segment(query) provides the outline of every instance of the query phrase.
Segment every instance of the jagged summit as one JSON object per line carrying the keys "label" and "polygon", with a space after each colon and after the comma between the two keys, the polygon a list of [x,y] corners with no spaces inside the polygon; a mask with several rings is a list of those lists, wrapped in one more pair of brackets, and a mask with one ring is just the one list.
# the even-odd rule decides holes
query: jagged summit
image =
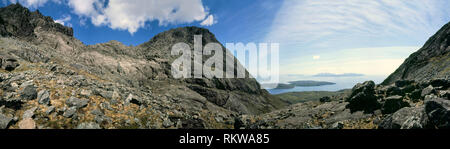
{"label": "jagged summit", "polygon": [[433,79],[438,78],[445,78],[450,76],[450,22],[444,26],[434,35],[429,39],[421,49],[414,53],[410,55],[401,66],[382,83],[386,85],[391,84],[399,80],[414,80],[421,81]]}
{"label": "jagged summit", "polygon": [[35,37],[35,33],[41,30],[53,32],[59,32],[68,36],[73,36],[73,29],[54,22],[52,18],[47,16],[43,16],[38,10],[33,12],[31,12],[26,8],[19,4],[12,4],[8,6],[0,9],[0,36],[9,36],[23,38],[30,38]]}

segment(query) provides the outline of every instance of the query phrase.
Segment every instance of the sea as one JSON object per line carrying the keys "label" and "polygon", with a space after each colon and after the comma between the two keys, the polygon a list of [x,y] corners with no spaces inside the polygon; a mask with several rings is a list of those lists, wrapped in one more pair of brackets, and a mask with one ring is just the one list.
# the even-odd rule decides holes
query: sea
{"label": "sea", "polygon": [[294,88],[288,89],[267,89],[269,93],[274,95],[279,94],[291,92],[317,91],[337,91],[345,89],[350,89],[354,87],[357,83],[362,83],[366,81],[372,80],[373,81],[377,84],[381,83],[388,76],[378,76],[370,75],[372,76],[367,75],[361,76],[351,76],[341,77],[343,76],[335,77],[318,77],[312,76],[294,75],[290,75],[288,76],[280,76],[280,83],[287,83],[291,81],[309,80],[316,81],[324,81],[336,83],[337,84],[331,85],[316,86],[310,87],[300,87],[298,86]]}

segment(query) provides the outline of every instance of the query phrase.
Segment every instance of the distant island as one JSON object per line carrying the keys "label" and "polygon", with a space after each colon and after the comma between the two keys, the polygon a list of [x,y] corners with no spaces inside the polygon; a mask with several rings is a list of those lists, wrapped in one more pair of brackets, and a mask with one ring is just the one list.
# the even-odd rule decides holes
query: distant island
{"label": "distant island", "polygon": [[295,85],[293,86],[307,87],[318,86],[329,85],[333,85],[337,83],[322,81],[318,81],[307,80],[303,81],[292,81],[288,83]]}
{"label": "distant island", "polygon": [[[337,83],[322,81],[318,81],[306,80],[302,80],[300,81],[292,81],[287,84],[285,83],[278,83],[274,89],[291,89],[297,87],[312,87],[316,86],[333,85]],[[270,86],[268,85],[274,86],[274,84],[264,84],[261,86]]]}
{"label": "distant island", "polygon": [[312,76],[315,77],[355,77],[364,76],[364,74],[350,73],[337,74],[331,73],[320,73]]}

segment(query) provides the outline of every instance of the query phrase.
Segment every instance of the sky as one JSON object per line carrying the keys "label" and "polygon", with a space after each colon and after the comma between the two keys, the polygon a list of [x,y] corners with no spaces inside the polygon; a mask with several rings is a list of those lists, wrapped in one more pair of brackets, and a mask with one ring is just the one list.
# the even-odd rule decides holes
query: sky
{"label": "sky", "polygon": [[32,10],[38,9],[42,14],[53,17],[57,22],[74,28],[74,36],[87,45],[107,42],[111,40],[116,40],[128,45],[136,46],[150,40],[154,35],[172,28],[188,26],[197,26],[209,29],[218,39],[221,43],[258,42],[280,43],[280,74],[295,74],[312,75],[320,73],[332,73],[336,74],[351,73],[386,76],[393,72],[410,54],[418,50],[426,41],[430,37],[444,25],[450,21],[450,1],[446,0],[60,0],[1,0],[0,5],[5,6],[9,4],[18,2]]}

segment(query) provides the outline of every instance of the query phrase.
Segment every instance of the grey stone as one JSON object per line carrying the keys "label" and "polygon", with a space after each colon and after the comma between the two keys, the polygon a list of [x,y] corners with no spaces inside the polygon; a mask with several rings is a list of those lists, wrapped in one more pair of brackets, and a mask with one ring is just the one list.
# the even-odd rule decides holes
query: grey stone
{"label": "grey stone", "polygon": [[432,87],[431,85],[427,87],[422,90],[421,95],[422,97],[426,97],[424,96],[431,94],[435,91],[433,87],[433,85]]}
{"label": "grey stone", "polygon": [[22,117],[22,119],[33,118],[33,117],[35,113],[34,113],[38,108],[39,107],[34,107],[30,109],[25,111]]}
{"label": "grey stone", "polygon": [[8,128],[8,127],[10,123],[13,119],[14,118],[8,117],[0,113],[0,129],[4,129]]}
{"label": "grey stone", "polygon": [[95,115],[102,116],[104,115],[102,111],[99,109],[95,109],[91,111],[91,114]]}
{"label": "grey stone", "polygon": [[48,91],[46,90],[43,90],[39,91],[37,95],[38,103],[41,104],[48,105],[50,102],[50,95]]}
{"label": "grey stone", "polygon": [[163,125],[165,128],[168,128],[174,125],[173,121],[172,123],[170,119],[166,118],[165,120],[164,118]]}
{"label": "grey stone", "polygon": [[342,122],[337,122],[333,124],[332,125],[330,128],[331,129],[343,129],[344,127],[344,123]]}
{"label": "grey stone", "polygon": [[388,121],[391,121],[384,124],[385,125],[380,127],[382,128],[389,129],[419,129],[426,128],[427,124],[427,116],[424,110],[424,109],[423,105],[422,107],[406,107],[399,110],[392,115]]}
{"label": "grey stone", "polygon": [[100,125],[96,123],[92,122],[88,122],[90,123],[82,123],[78,125],[76,129],[101,129]]}
{"label": "grey stone", "polygon": [[45,111],[46,115],[48,115],[55,111],[55,107],[53,106],[49,106],[51,107],[47,107],[49,108]]}
{"label": "grey stone", "polygon": [[75,97],[71,97],[66,100],[66,104],[71,107],[82,108],[88,105],[89,100],[85,99],[80,99]]}
{"label": "grey stone", "polygon": [[63,115],[65,117],[69,118],[73,117],[76,113],[77,112],[77,108],[75,107],[71,107],[65,111]]}
{"label": "grey stone", "polygon": [[31,100],[36,99],[37,95],[36,87],[34,85],[30,84],[31,85],[27,85],[24,87],[23,88],[20,92],[20,95],[22,99],[27,100]]}

